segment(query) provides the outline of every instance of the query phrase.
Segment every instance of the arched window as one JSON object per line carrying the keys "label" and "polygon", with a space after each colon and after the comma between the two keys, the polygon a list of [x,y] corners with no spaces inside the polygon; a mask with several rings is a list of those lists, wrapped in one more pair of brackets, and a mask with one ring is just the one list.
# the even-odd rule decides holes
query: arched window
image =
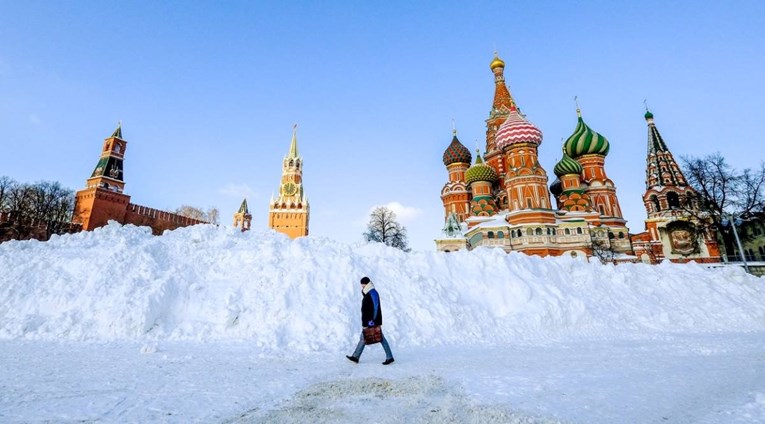
{"label": "arched window", "polygon": [[497,236],[498,239],[504,239],[504,233],[502,231],[498,231]]}
{"label": "arched window", "polygon": [[577,234],[582,234],[583,232],[581,227],[577,227]]}
{"label": "arched window", "polygon": [[294,166],[294,160],[291,159],[289,162],[289,166],[292,167]]}
{"label": "arched window", "polygon": [[656,195],[652,195],[649,199],[653,206],[653,210],[656,212],[658,212],[661,210],[660,205],[660,203],[658,198]]}
{"label": "arched window", "polygon": [[538,235],[538,236],[543,234],[542,229],[540,228],[536,228],[536,235]]}
{"label": "arched window", "polygon": [[566,228],[564,232],[565,232],[565,235],[570,235],[570,229],[568,228]]}
{"label": "arched window", "polygon": [[608,235],[609,239],[614,239],[615,237],[614,233],[610,231],[609,230]]}
{"label": "arched window", "polygon": [[527,230],[527,236],[533,236],[533,229],[529,228]]}
{"label": "arched window", "polygon": [[667,202],[670,209],[678,209],[680,206],[679,197],[677,193],[673,192],[668,192],[667,195]]}
{"label": "arched window", "polygon": [[493,239],[494,237],[494,233],[493,231],[489,231],[488,233],[488,237],[489,239]]}
{"label": "arched window", "polygon": [[624,239],[624,233],[620,231],[618,234],[618,238],[620,239]]}

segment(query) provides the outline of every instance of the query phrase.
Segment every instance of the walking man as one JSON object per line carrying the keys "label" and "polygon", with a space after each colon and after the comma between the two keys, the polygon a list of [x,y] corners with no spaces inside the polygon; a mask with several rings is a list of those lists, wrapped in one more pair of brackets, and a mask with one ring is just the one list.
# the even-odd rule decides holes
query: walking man
{"label": "walking man", "polygon": [[[362,288],[362,293],[363,297],[361,311],[362,329],[367,329],[381,326],[383,322],[382,317],[379,295],[370,279],[365,276],[360,281]],[[357,364],[366,344],[363,330],[360,339],[352,356],[345,355],[349,360]],[[387,341],[382,334],[381,343],[386,355],[386,360],[381,364],[386,365],[393,363],[394,359]]]}

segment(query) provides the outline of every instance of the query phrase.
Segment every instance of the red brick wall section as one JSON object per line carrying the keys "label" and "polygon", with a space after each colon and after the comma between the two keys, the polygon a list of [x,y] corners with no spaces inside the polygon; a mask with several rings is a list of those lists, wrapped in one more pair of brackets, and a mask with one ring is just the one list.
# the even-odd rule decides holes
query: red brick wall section
{"label": "red brick wall section", "polygon": [[128,206],[124,224],[131,224],[141,226],[148,226],[152,228],[152,233],[156,235],[160,235],[166,230],[170,230],[193,225],[207,223],[204,221],[198,220],[172,213],[152,208],[131,203]]}

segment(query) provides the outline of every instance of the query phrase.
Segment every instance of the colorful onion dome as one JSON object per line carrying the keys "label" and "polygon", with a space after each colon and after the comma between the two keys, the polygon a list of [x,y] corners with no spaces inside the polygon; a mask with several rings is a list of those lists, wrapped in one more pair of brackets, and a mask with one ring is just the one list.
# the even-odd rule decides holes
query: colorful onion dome
{"label": "colorful onion dome", "polygon": [[646,120],[651,119],[653,119],[654,116],[653,115],[649,110],[646,110],[646,112],[644,116]]}
{"label": "colorful onion dome", "polygon": [[553,182],[550,186],[550,192],[553,196],[557,197],[563,192],[561,180],[557,179],[553,181]]}
{"label": "colorful onion dome", "polygon": [[496,52],[495,51],[495,55],[490,65],[490,67],[492,70],[497,67],[505,67],[505,62],[499,58]]}
{"label": "colorful onion dome", "polygon": [[577,108],[578,120],[578,124],[573,134],[568,138],[564,144],[564,152],[570,157],[574,159],[587,154],[598,154],[604,156],[608,154],[610,147],[608,140],[604,137],[590,128],[582,119],[580,111]]}
{"label": "colorful onion dome", "polygon": [[458,139],[455,130],[452,141],[443,154],[443,163],[448,166],[454,163],[463,163],[470,164],[472,159],[471,153]]}
{"label": "colorful onion dome", "polygon": [[477,151],[475,163],[466,171],[465,178],[465,183],[469,185],[474,182],[481,181],[495,182],[498,181],[498,175],[492,167],[484,163],[480,155],[480,151]]}
{"label": "colorful onion dome", "polygon": [[538,128],[523,117],[516,108],[511,110],[505,121],[501,124],[496,133],[496,147],[501,150],[506,146],[518,143],[533,143],[537,145],[541,144],[543,138],[542,133]]}
{"label": "colorful onion dome", "polygon": [[578,175],[582,173],[583,168],[579,162],[575,160],[570,157],[564,152],[561,160],[555,165],[554,170],[555,175],[559,177],[566,175],[574,174]]}

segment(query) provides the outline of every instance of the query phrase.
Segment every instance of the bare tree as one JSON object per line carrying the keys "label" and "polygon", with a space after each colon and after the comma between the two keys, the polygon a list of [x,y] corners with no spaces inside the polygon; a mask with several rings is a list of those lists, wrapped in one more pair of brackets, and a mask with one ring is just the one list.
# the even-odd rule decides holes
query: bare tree
{"label": "bare tree", "polygon": [[730,166],[719,152],[702,158],[688,157],[682,157],[684,172],[689,184],[696,192],[698,197],[694,199],[687,199],[684,205],[686,211],[700,218],[699,222],[708,222],[710,226],[719,231],[724,243],[726,252],[733,252],[734,241],[732,233],[721,225],[727,214],[745,218],[755,216],[765,212],[765,163],[761,163],[759,169],[754,170],[747,168],[740,172]]}
{"label": "bare tree", "polygon": [[209,208],[206,212],[200,208],[188,205],[184,205],[176,209],[175,213],[179,215],[202,221],[213,224],[219,224],[219,212],[217,208],[213,207]]}
{"label": "bare tree", "polygon": [[219,224],[219,220],[220,216],[218,208],[212,207],[208,209],[207,214],[207,221],[211,224],[215,224],[215,225]]}
{"label": "bare tree", "polygon": [[6,212],[9,208],[7,204],[9,199],[10,191],[12,191],[17,184],[14,180],[6,176],[2,176],[0,179],[0,212]]}
{"label": "bare tree", "polygon": [[60,183],[43,181],[33,184],[20,184],[7,177],[0,177],[0,210],[10,213],[10,221],[3,224],[6,230],[3,239],[23,239],[32,238],[47,239],[53,234],[60,234],[69,232],[74,204],[74,191],[62,187]]}
{"label": "bare tree", "polygon": [[385,207],[381,206],[375,208],[370,215],[370,220],[367,226],[367,231],[363,234],[367,241],[379,242],[402,250],[408,253],[411,249],[408,246],[406,228],[397,222],[395,212]]}
{"label": "bare tree", "polygon": [[593,256],[597,258],[602,263],[607,263],[613,261],[617,253],[614,247],[611,242],[610,238],[602,238],[592,237],[591,240],[590,247],[592,251]]}

